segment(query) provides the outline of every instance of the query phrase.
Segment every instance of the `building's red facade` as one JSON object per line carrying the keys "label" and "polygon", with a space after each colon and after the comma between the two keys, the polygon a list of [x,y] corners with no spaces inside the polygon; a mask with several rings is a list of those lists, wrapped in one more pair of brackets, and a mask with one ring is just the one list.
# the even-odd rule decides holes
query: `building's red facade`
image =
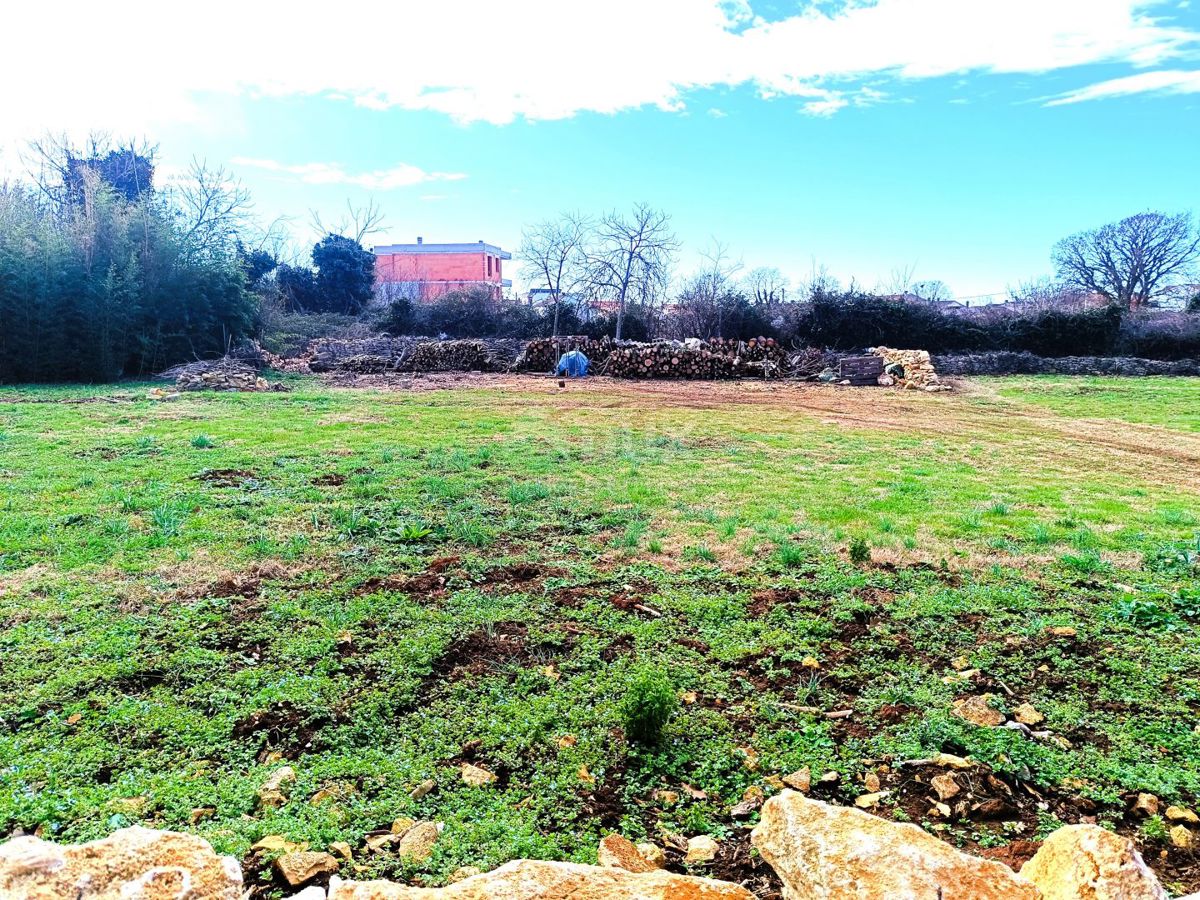
{"label": "building's red facade", "polygon": [[376,284],[381,294],[391,299],[402,296],[415,300],[428,301],[452,291],[486,286],[498,300],[505,288],[511,286],[511,281],[503,277],[503,263],[511,259],[511,254],[494,245],[480,241],[476,243],[428,244],[418,237],[416,244],[397,244],[373,247],[376,258]]}

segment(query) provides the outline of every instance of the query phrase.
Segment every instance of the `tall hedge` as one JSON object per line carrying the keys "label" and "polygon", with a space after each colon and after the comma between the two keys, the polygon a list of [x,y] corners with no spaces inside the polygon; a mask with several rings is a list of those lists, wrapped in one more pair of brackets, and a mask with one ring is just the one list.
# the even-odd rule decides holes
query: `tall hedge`
{"label": "tall hedge", "polygon": [[1019,312],[999,308],[971,313],[946,314],[933,305],[854,292],[840,293],[818,293],[793,326],[795,338],[808,344],[842,350],[851,350],[880,345],[922,348],[935,353],[983,351],[1027,351],[1043,356],[1102,355],[1111,353],[1118,343],[1122,322],[1122,311],[1115,306],[1079,310],[1050,308]]}
{"label": "tall hedge", "polygon": [[153,372],[178,362],[220,354],[232,342],[254,331],[257,307],[233,247],[193,244],[185,220],[164,197],[147,193],[132,200],[103,182],[91,183],[84,201],[56,205],[29,187],[0,184],[0,382],[101,381]]}

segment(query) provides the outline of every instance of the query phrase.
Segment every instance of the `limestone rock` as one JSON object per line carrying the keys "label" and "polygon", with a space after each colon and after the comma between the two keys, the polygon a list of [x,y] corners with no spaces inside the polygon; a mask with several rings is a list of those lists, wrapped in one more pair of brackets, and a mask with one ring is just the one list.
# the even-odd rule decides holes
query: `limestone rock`
{"label": "limestone rock", "polygon": [[461,866],[452,873],[449,877],[448,882],[452,884],[482,874],[482,870],[475,866]]}
{"label": "limestone rock", "polygon": [[1165,812],[1165,816],[1168,821],[1195,824],[1200,824],[1200,816],[1190,809],[1172,805],[1167,807]]}
{"label": "limestone rock", "polygon": [[685,864],[692,865],[707,863],[714,859],[719,849],[719,843],[709,835],[701,835],[689,838],[684,859]]}
{"label": "limestone rock", "polygon": [[294,770],[289,766],[283,766],[273,772],[257,791],[260,806],[267,808],[275,808],[283,805],[287,799],[284,786],[295,782],[296,778]]}
{"label": "limestone rock", "polygon": [[661,869],[666,867],[667,863],[667,859],[664,849],[653,843],[646,842],[637,844],[636,848],[644,860],[656,869]]}
{"label": "limestone rock", "polygon": [[961,789],[952,774],[945,773],[933,777],[929,782],[937,794],[939,800],[944,801],[948,800],[960,793]]}
{"label": "limestone rock", "polygon": [[752,832],[752,843],[782,879],[787,900],[910,900],[938,897],[948,900],[1038,900],[1037,889],[1000,863],[967,856],[916,826],[890,822],[854,809],[833,806],[787,791],[768,800],[763,808],[761,824]]}
{"label": "limestone rock", "polygon": [[1079,824],[1065,826],[1052,833],[1045,841],[1034,857],[1023,866],[1020,875],[1036,884],[1045,900],[1165,900],[1166,894],[1131,842],[1127,839],[1094,825]]}
{"label": "limestone rock", "polygon": [[338,871],[339,865],[335,857],[326,852],[302,851],[283,854],[274,861],[274,866],[279,875],[292,887],[300,887],[318,876],[326,874],[332,875]]}
{"label": "limestone rock", "polygon": [[1169,829],[1169,839],[1172,846],[1181,849],[1187,850],[1192,848],[1195,844],[1195,839],[1191,831],[1182,825],[1175,825]]}
{"label": "limestone rock", "polygon": [[787,786],[806,794],[811,788],[811,769],[806,765],[804,768],[783,777],[783,781]]}
{"label": "limestone rock", "polygon": [[398,856],[419,863],[428,860],[432,853],[441,831],[437,823],[426,821],[416,823],[404,832],[397,845],[396,851]]}
{"label": "limestone rock", "polygon": [[958,718],[980,727],[994,727],[1004,724],[1005,716],[990,706],[989,702],[991,698],[990,694],[972,696],[955,702],[951,713]]}
{"label": "limestone rock", "polygon": [[1027,702],[1017,705],[1013,710],[1013,714],[1016,721],[1022,724],[1033,726],[1041,723],[1045,721],[1045,716],[1030,703]]}
{"label": "limestone rock", "polygon": [[324,889],[316,885],[312,885],[289,897],[285,900],[326,900],[326,893]]}
{"label": "limestone rock", "polygon": [[634,873],[619,868],[581,865],[572,863],[519,860],[507,864],[491,872],[469,878],[443,888],[418,888],[384,881],[354,882],[333,878],[330,883],[329,900],[568,900],[718,900],[755,900],[750,892],[735,884],[697,877],[679,875],[660,870],[644,873]]}
{"label": "limestone rock", "polygon": [[133,827],[120,830],[103,839],[80,845],[62,846],[31,836],[18,837],[0,846],[0,897],[28,900],[128,900],[239,900],[242,894],[241,868],[233,858],[218,856],[207,841],[192,835]]}
{"label": "limestone rock", "polygon": [[482,787],[497,781],[497,776],[493,773],[485,769],[464,762],[461,768],[461,777],[464,783],[474,787]]}
{"label": "limestone rock", "polygon": [[1160,802],[1158,797],[1152,794],[1146,793],[1139,793],[1133,808],[1133,812],[1138,815],[1145,818],[1151,817],[1157,815],[1159,811]]}
{"label": "limestone rock", "polygon": [[436,782],[432,779],[426,779],[417,785],[410,793],[410,798],[414,800],[420,800],[432,791],[436,786]]}
{"label": "limestone rock", "polygon": [[633,872],[646,872],[653,871],[655,867],[650,864],[642,855],[634,844],[622,836],[614,833],[608,835],[601,840],[598,850],[598,861],[601,866],[618,868]]}

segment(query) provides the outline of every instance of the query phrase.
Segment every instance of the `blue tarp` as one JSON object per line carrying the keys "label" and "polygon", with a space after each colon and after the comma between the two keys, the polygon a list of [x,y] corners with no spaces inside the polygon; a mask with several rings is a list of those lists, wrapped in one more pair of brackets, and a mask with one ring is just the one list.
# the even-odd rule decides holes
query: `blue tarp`
{"label": "blue tarp", "polygon": [[572,377],[586,377],[588,373],[589,361],[583,353],[577,350],[573,350],[562,355],[557,366],[557,374]]}

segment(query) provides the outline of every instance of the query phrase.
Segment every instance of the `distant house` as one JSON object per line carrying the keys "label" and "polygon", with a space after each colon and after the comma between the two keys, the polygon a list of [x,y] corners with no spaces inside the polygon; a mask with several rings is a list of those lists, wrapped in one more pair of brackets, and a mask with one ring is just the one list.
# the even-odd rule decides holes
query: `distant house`
{"label": "distant house", "polygon": [[495,299],[501,299],[504,288],[511,288],[511,280],[503,278],[503,262],[511,260],[511,253],[481,240],[475,243],[426,243],[418,236],[416,243],[383,245],[372,248],[376,258],[376,292],[384,300],[404,298],[427,303],[449,292],[483,287],[491,292]]}

